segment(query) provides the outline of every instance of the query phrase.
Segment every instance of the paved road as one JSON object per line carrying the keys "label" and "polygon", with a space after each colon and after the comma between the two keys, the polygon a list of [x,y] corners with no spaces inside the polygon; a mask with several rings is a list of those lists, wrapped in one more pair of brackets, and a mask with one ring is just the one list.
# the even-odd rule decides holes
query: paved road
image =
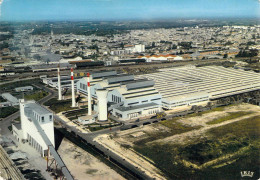
{"label": "paved road", "polygon": [[29,78],[25,78],[21,79],[17,78],[13,80],[4,82],[1,82],[0,85],[8,84],[9,83],[14,83],[15,82],[29,80],[39,78],[37,77],[27,77]]}
{"label": "paved road", "polygon": [[[173,67],[187,65],[189,64],[194,65],[211,63],[218,62],[229,61],[229,59],[211,59],[209,60],[205,60],[185,61],[177,61],[166,63],[154,63],[138,64],[115,66],[101,66],[95,67],[95,70],[116,70],[124,68],[148,68],[157,67],[161,68],[166,67]],[[45,72],[27,72],[20,74],[16,74],[12,76],[9,77],[12,78],[19,78],[21,79],[16,81],[20,81],[22,79],[27,78],[29,79],[35,77],[39,78],[40,75],[57,75],[57,72],[55,71],[47,71]],[[75,73],[80,72],[82,72],[88,70],[92,71],[93,69],[93,67],[84,67],[86,68],[75,69],[74,71]],[[70,70],[69,69],[67,70],[62,70],[62,73],[65,74],[69,75],[70,74]],[[235,60],[240,60],[236,58]]]}

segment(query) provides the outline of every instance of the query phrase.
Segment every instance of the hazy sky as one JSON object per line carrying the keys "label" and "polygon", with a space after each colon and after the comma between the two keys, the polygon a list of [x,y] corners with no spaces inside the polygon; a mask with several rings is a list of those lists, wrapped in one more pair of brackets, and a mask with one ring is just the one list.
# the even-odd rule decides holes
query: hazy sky
{"label": "hazy sky", "polygon": [[136,19],[143,20],[173,18],[198,18],[221,17],[260,17],[260,5],[259,0],[0,0],[3,1],[0,5],[1,21],[10,20],[90,20],[115,20]]}

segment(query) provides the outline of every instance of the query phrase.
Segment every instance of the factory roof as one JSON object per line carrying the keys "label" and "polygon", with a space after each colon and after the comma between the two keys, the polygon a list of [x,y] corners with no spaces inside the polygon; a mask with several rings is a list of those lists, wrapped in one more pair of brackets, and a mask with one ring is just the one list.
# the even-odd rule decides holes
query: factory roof
{"label": "factory roof", "polygon": [[145,87],[133,89],[127,90],[127,88],[125,87],[116,88],[115,90],[119,92],[124,98],[129,100],[131,99],[138,98],[146,96],[157,95],[159,95],[159,92],[152,86],[148,86],[150,87]]}
{"label": "factory roof", "polygon": [[116,109],[120,111],[128,111],[138,109],[150,108],[156,106],[158,106],[158,104],[154,103],[146,103],[148,104],[144,104],[133,106],[129,106],[127,107],[121,106],[117,108]]}
{"label": "factory roof", "polygon": [[123,74],[122,75],[118,75],[113,77],[108,77],[107,80],[108,84],[119,83],[119,82],[128,81],[134,80],[134,76],[133,75]]}
{"label": "factory roof", "polygon": [[43,115],[51,113],[51,112],[46,109],[38,104],[34,102],[30,102],[32,103],[26,103],[25,105],[25,109],[27,109],[27,111],[29,114],[30,115],[29,111],[33,112],[31,111],[33,111],[40,115]]}
{"label": "factory roof", "polygon": [[105,77],[115,75],[118,73],[115,71],[95,71],[97,72],[93,72],[89,75],[91,75],[93,79]]}
{"label": "factory roof", "polygon": [[17,98],[13,96],[9,93],[3,93],[1,96],[5,99],[13,104],[18,103],[19,102]]}
{"label": "factory roof", "polygon": [[140,75],[136,78],[147,78],[155,81],[155,87],[165,99],[171,100],[177,97],[185,97],[190,94],[202,92],[209,95],[212,99],[240,93],[260,89],[260,74],[250,71],[239,70],[231,68],[226,68],[219,66],[206,66],[204,67],[189,67],[173,68],[163,69],[159,72],[148,74]]}
{"label": "factory roof", "polygon": [[[39,65],[33,65],[31,66],[32,70],[41,69],[53,69],[57,68],[58,64],[43,64]],[[70,67],[70,64],[66,63],[61,63],[59,64],[60,68],[66,68]]]}
{"label": "factory roof", "polygon": [[24,87],[19,87],[15,88],[15,90],[28,89],[33,89],[33,87],[31,86],[22,86]]}
{"label": "factory roof", "polygon": [[[70,81],[71,79],[71,77],[69,76],[61,76],[61,81],[66,81],[66,80]],[[54,77],[49,79],[52,81],[53,82],[58,82],[58,77]],[[80,79],[83,77],[74,77],[74,81],[76,79]]]}
{"label": "factory roof", "polygon": [[144,80],[138,81],[138,80],[134,82],[130,82],[126,84],[126,86],[127,90],[136,89],[147,87],[151,87],[155,85],[153,84],[155,84],[153,80]]}

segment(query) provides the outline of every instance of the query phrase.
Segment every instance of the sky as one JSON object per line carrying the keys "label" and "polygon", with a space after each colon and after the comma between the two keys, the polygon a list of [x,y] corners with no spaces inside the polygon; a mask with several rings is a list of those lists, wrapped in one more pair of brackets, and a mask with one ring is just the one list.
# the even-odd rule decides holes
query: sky
{"label": "sky", "polygon": [[260,18],[260,0],[0,0],[0,21],[21,21],[44,20],[149,20],[160,19],[183,18],[235,18],[239,17],[252,18]]}

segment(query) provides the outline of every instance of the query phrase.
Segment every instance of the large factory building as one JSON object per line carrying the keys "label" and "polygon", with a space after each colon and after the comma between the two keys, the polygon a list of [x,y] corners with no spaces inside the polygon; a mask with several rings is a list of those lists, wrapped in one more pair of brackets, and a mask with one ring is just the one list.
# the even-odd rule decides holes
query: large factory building
{"label": "large factory building", "polygon": [[[233,95],[260,89],[260,75],[254,72],[237,69],[220,67],[221,66],[208,66],[204,67],[184,66],[184,67],[161,69],[158,71],[153,73],[136,76],[124,74],[117,74],[116,71],[109,71],[95,72],[90,75],[91,93],[92,98],[97,99],[96,90],[99,89],[106,89],[108,92],[107,98],[108,106],[108,110],[115,116],[123,120],[128,120],[133,118],[137,118],[148,115],[152,115],[164,109],[173,109],[180,107],[204,104],[212,100]],[[87,95],[87,82],[86,78],[82,78],[77,83],[77,92]]]}
{"label": "large factory building", "polygon": [[212,100],[220,98],[234,95],[252,91],[260,89],[260,74],[250,71],[246,71],[239,69],[227,68],[219,66],[204,66],[206,67],[185,66],[185,67],[162,69],[157,72],[150,74],[146,74],[138,76],[138,78],[147,78],[155,81],[155,88],[159,91],[162,96],[162,106],[165,108],[170,109],[182,106],[193,105],[200,103],[204,103]]}
{"label": "large factory building", "polygon": [[[117,74],[116,71],[104,71],[100,72],[95,72],[90,75],[91,92],[91,96],[95,99],[97,98],[96,89],[106,89],[108,92],[107,99],[108,105],[108,111],[111,111],[113,115],[123,120],[127,120],[132,118],[136,118],[148,115],[154,114],[157,112],[161,111],[161,96],[158,91],[154,87],[154,82],[150,80],[145,79],[141,79],[135,80],[133,75],[121,74]],[[77,91],[82,94],[87,95],[87,82],[86,78],[83,78],[77,82]]]}

